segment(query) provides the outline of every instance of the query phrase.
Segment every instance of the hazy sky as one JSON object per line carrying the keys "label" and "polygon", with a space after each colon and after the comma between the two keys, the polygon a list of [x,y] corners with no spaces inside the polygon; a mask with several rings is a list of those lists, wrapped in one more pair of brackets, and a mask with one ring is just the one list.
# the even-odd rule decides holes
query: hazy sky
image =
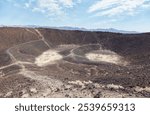
{"label": "hazy sky", "polygon": [[144,31],[149,31],[150,33],[150,0],[0,0],[0,25],[29,25],[50,26],[64,26],[81,27],[94,29],[97,28],[113,28],[125,30]]}

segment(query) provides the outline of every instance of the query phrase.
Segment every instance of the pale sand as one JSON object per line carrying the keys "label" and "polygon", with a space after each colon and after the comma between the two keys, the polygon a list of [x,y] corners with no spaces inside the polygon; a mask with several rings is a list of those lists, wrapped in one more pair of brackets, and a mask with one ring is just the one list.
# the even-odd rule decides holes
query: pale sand
{"label": "pale sand", "polygon": [[94,62],[104,62],[116,64],[121,64],[126,65],[127,63],[126,62],[122,60],[122,57],[116,54],[107,54],[93,53],[88,53],[84,56],[86,56],[86,58]]}
{"label": "pale sand", "polygon": [[116,89],[116,90],[120,89],[124,89],[124,87],[120,85],[110,84],[109,83],[106,87],[110,89]]}
{"label": "pale sand", "polygon": [[150,87],[146,87],[144,88],[136,86],[135,89],[135,91],[140,92],[145,91],[150,92]]}
{"label": "pale sand", "polygon": [[64,57],[58,53],[56,52],[58,51],[53,50],[49,50],[43,53],[35,59],[35,64],[38,66],[42,66],[40,67],[45,66],[56,63],[57,61],[62,59]]}
{"label": "pale sand", "polygon": [[75,81],[71,81],[67,82],[70,84],[77,85],[84,87],[85,87],[85,85],[94,83],[91,81],[83,81],[77,80]]}

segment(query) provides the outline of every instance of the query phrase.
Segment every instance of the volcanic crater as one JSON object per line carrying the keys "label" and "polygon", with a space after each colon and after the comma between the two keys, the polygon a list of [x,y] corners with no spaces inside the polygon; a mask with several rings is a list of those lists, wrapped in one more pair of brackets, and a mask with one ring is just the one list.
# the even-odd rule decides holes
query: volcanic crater
{"label": "volcanic crater", "polygon": [[77,31],[79,30],[61,30],[46,28],[1,27],[0,30],[0,97],[17,97],[21,98],[38,97],[53,97],[55,98],[60,97],[62,98],[67,97],[73,98],[80,97],[85,98],[83,97],[94,98],[117,97],[121,98],[126,97],[150,97],[150,33],[124,34],[119,33],[103,32]]}

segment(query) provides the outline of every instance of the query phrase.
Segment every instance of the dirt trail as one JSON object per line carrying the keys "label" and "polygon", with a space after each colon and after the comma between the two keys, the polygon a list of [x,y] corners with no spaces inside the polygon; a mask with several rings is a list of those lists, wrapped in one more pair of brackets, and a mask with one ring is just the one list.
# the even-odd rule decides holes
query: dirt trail
{"label": "dirt trail", "polygon": [[34,29],[42,39],[46,45],[50,48],[51,46],[46,42],[44,37],[38,29]]}
{"label": "dirt trail", "polygon": [[[9,49],[6,50],[6,52],[11,58],[13,62],[13,63],[6,66],[1,67],[0,69],[3,69],[11,66],[16,64],[20,66],[22,69],[22,70],[26,70],[25,66],[23,65],[26,64],[31,64],[33,63],[26,62],[22,62],[17,60],[10,51],[10,50],[14,48],[21,47],[21,46],[29,43],[33,43],[38,41],[42,41],[40,39],[36,40],[35,40],[28,42],[23,43],[9,48]],[[37,34],[33,32],[28,29],[25,29],[26,31],[31,32],[31,33],[36,35],[37,37]],[[41,35],[39,31],[34,29],[37,33],[38,31],[38,33],[40,37],[43,35]],[[42,40],[44,41],[44,44],[45,42],[43,39],[45,39],[42,37],[43,38]]]}
{"label": "dirt trail", "polygon": [[31,29],[35,31],[36,32],[34,32],[27,28],[25,28],[25,30],[37,36],[38,37],[39,37],[35,30],[36,29]]}

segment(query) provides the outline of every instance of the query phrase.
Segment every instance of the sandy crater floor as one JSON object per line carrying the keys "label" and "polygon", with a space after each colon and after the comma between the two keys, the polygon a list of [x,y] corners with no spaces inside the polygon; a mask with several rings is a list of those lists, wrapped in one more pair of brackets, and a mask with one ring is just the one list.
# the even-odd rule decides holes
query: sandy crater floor
{"label": "sandy crater floor", "polygon": [[64,57],[61,55],[56,51],[52,50],[50,50],[43,52],[40,56],[36,57],[35,62],[35,64],[38,66],[42,66],[40,67],[45,66],[52,64],[55,64],[57,61],[62,59]]}

